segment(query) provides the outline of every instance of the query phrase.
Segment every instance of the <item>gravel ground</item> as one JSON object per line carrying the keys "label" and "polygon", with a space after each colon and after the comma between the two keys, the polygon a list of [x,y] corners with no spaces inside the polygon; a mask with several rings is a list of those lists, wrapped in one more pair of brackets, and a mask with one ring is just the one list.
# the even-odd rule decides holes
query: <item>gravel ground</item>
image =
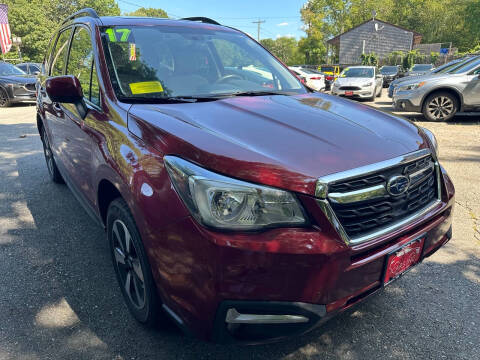
{"label": "gravel ground", "polygon": [[[441,161],[451,175],[457,191],[453,239],[442,249],[399,280],[355,308],[330,321],[321,328],[304,336],[273,345],[249,347],[214,345],[187,338],[171,325],[157,331],[146,330],[129,316],[116,283],[103,231],[94,224],[67,188],[49,182],[35,123],[35,108],[31,106],[16,106],[0,112],[0,359],[302,359],[480,359],[480,185],[480,116],[460,116],[451,124],[419,122],[437,134],[441,150]],[[382,97],[375,105],[385,110],[390,110],[388,98]]]}

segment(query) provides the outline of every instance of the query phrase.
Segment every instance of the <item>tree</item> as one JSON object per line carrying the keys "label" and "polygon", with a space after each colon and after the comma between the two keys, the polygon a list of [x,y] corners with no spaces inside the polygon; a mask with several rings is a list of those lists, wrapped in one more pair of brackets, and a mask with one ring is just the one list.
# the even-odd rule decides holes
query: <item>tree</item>
{"label": "tree", "polygon": [[125,15],[132,16],[145,17],[164,18],[168,18],[167,12],[162,9],[158,8],[146,8],[142,7],[133,12],[128,13]]}
{"label": "tree", "polygon": [[271,39],[263,39],[260,41],[264,47],[265,47],[276,56],[283,62],[288,65],[305,64],[305,58],[303,54],[299,51],[298,43],[295,38],[287,37],[280,37],[275,40]]}
{"label": "tree", "polygon": [[105,15],[120,15],[120,10],[115,0],[4,0],[9,7],[9,20],[12,36],[21,37],[22,41],[21,49],[24,61],[41,62],[54,31],[59,27],[61,23],[67,16],[80,9],[87,7],[91,7],[95,9],[100,16]]}

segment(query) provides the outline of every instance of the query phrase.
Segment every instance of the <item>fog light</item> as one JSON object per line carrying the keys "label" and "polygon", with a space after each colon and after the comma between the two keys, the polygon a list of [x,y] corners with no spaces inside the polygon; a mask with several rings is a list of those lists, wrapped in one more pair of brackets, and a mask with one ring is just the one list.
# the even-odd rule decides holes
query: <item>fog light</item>
{"label": "fog light", "polygon": [[404,102],[401,103],[401,108],[404,109],[405,109],[406,106]]}

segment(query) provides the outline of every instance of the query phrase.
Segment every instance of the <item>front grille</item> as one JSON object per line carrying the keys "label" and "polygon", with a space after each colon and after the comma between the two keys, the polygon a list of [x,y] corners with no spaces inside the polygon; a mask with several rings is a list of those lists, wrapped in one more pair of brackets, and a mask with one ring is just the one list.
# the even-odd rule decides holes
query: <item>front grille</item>
{"label": "front grille", "polygon": [[338,89],[343,90],[352,90],[350,91],[357,90],[361,90],[361,88],[356,86],[343,86]]}
{"label": "front grille", "polygon": [[36,90],[35,85],[36,84],[25,84],[25,88],[30,91],[34,91]]}
{"label": "front grille", "polygon": [[347,203],[340,203],[329,200],[331,206],[341,224],[350,238],[360,237],[371,232],[400,221],[412,215],[431,204],[438,197],[437,183],[434,162],[430,155],[421,159],[405,164],[391,168],[382,170],[376,173],[349,179],[344,181],[340,180],[328,185],[328,194],[348,193],[383,184],[384,186],[392,176],[403,175],[410,178],[410,184],[408,190],[400,196],[394,196],[385,191],[384,195],[369,199]]}

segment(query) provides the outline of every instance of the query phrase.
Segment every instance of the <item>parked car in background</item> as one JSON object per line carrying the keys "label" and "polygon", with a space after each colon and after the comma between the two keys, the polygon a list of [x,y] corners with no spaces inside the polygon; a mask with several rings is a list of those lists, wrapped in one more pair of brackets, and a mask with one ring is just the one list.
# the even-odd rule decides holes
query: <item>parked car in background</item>
{"label": "parked car in background", "polygon": [[30,75],[38,75],[41,71],[41,64],[37,63],[22,63],[15,65],[26,73]]}
{"label": "parked car in background", "polygon": [[299,72],[290,68],[289,67],[290,72],[302,82],[302,84],[306,85],[306,80],[305,76],[304,76]]}
{"label": "parked car in background", "polygon": [[383,77],[383,86],[385,87],[389,87],[390,83],[397,79],[402,78],[406,75],[403,69],[400,65],[396,65],[394,66],[384,66],[379,69],[379,70]]}
{"label": "parked car in background", "polygon": [[7,62],[0,62],[0,107],[7,107],[14,103],[35,101],[36,97],[35,86],[36,81],[35,77],[29,75],[17,67]]}
{"label": "parked car in background", "polygon": [[443,74],[434,74],[427,77],[413,78],[409,81],[400,83],[394,90],[393,99],[394,108],[401,111],[422,112],[426,119],[433,121],[450,121],[458,111],[475,111],[480,109],[480,58],[475,58],[474,60],[465,62],[454,70]]}
{"label": "parked car in background", "polygon": [[410,70],[408,72],[407,70],[406,76],[419,76],[424,75],[429,73],[434,69],[434,65],[432,64],[414,64]]}
{"label": "parked car in background", "polygon": [[337,79],[333,82],[332,91],[333,95],[343,96],[362,99],[367,99],[371,101],[380,96],[383,88],[383,77],[375,66],[351,66],[344,69]]}
{"label": "parked car in background", "polygon": [[318,71],[306,68],[298,67],[294,67],[290,67],[290,69],[297,73],[305,79],[305,85],[316,91],[325,91],[325,78],[324,74],[323,74]]}
{"label": "parked car in background", "polygon": [[[437,68],[436,68],[426,75],[418,76],[417,79],[430,76],[436,74],[448,73],[453,71],[464,63],[473,61],[479,56],[469,56],[459,59],[452,60],[452,61]],[[389,87],[388,95],[391,99],[393,97],[393,93],[395,88],[400,84],[405,81],[411,81],[412,77],[405,77],[392,81]]]}
{"label": "parked car in background", "polygon": [[[158,325],[160,312],[166,314],[184,331],[210,341],[256,343],[276,340],[306,332],[382,289],[450,240],[454,197],[453,183],[438,162],[435,136],[429,131],[401,118],[349,101],[309,90],[279,61],[245,33],[204,18],[168,19],[115,17],[99,17],[93,9],[85,9],[67,18],[52,37],[38,83],[37,122],[49,175],[57,183],[65,182],[89,214],[105,229],[113,266],[125,304],[134,318],[147,325]],[[375,81],[375,68],[350,69],[366,75],[362,82]],[[245,68],[252,64],[271,75],[254,74]],[[263,78],[273,78],[273,88],[265,88]],[[79,236],[79,246],[90,237],[87,232]]]}
{"label": "parked car in background", "polygon": [[341,71],[341,69],[339,65],[319,65],[318,70],[325,74],[325,90],[331,90],[331,87],[336,78],[338,77]]}

